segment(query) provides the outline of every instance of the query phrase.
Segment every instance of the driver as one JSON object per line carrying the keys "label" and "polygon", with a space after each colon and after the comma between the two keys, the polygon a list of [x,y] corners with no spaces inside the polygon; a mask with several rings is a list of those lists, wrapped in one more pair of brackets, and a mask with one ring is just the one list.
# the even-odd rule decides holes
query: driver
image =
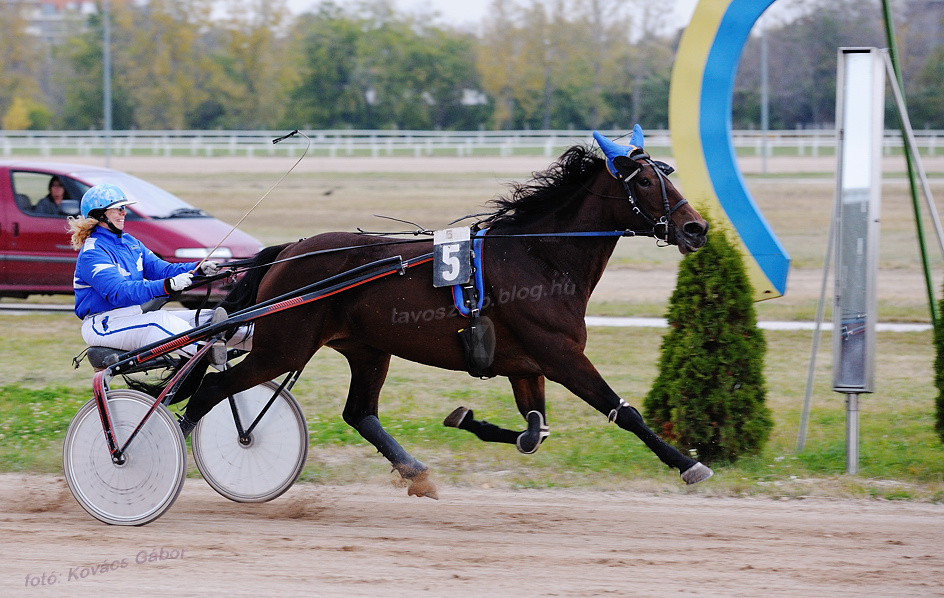
{"label": "driver", "polygon": [[[188,288],[199,263],[169,263],[159,258],[132,235],[123,232],[127,205],[133,204],[121,189],[111,183],[92,186],[83,196],[81,202],[81,217],[70,217],[68,221],[73,248],[79,251],[74,275],[75,313],[82,321],[82,337],[89,345],[109,347],[122,350],[133,350],[187,331],[195,327],[196,310],[159,310],[144,312],[141,306],[150,301]],[[217,274],[220,266],[214,261],[205,261],[198,270],[205,275]],[[224,310],[218,309],[218,314],[205,309],[203,313],[217,321],[227,318]],[[195,351],[194,345],[180,348],[183,352],[192,355]]]}

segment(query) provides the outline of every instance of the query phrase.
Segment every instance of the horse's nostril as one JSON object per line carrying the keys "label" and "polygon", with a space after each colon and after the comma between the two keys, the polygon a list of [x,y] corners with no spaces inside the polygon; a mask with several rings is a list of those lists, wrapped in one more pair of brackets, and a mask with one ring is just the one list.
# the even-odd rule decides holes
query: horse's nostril
{"label": "horse's nostril", "polygon": [[683,227],[684,232],[688,235],[693,236],[702,236],[706,234],[708,229],[707,223],[701,223],[695,221],[686,223]]}

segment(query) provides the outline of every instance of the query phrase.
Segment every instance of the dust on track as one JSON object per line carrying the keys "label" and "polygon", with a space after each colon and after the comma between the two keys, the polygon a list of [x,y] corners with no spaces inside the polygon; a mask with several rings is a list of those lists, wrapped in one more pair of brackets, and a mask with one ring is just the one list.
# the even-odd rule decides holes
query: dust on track
{"label": "dust on track", "polygon": [[380,485],[325,486],[299,483],[278,499],[268,504],[236,504],[214,493],[201,479],[188,479],[178,500],[162,518],[142,528],[110,527],[91,518],[73,500],[61,477],[2,474],[0,478],[0,594],[7,597],[56,595],[99,598],[120,593],[138,596],[382,596],[391,598],[425,596],[759,596],[938,596],[944,593],[944,505],[850,500],[743,498],[712,498],[680,491],[674,494],[580,490],[519,490],[440,486],[440,501],[407,497],[404,488]]}

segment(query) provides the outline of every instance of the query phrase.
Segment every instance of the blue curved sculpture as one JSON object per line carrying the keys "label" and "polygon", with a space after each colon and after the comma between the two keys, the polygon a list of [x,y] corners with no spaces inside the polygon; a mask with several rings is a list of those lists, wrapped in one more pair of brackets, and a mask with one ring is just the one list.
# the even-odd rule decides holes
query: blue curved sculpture
{"label": "blue curved sculpture", "polygon": [[757,300],[779,297],[785,293],[790,258],[758,209],[745,184],[737,164],[731,136],[731,111],[734,82],[743,47],[755,22],[774,0],[701,0],[681,40],[671,81],[669,118],[675,159],[684,194],[699,210],[706,210],[716,224],[724,221],[736,232]]}

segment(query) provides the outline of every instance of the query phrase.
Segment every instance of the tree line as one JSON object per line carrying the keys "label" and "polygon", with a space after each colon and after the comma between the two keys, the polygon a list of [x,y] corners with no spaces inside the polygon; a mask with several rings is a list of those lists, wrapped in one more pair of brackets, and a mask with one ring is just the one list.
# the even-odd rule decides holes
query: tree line
{"label": "tree line", "polygon": [[[448,130],[629,128],[637,121],[647,128],[667,128],[669,83],[681,32],[670,30],[664,8],[643,0],[496,0],[475,33],[449,26],[432,15],[397,12],[391,0],[325,1],[303,14],[293,16],[284,0],[112,0],[110,14],[113,129],[444,129]],[[0,125],[5,129],[100,129],[103,125],[103,13],[73,16],[69,35],[51,44],[32,31],[19,2],[1,2],[0,7]],[[838,46],[886,46],[881,11],[877,0],[781,0],[792,5],[789,17],[766,25],[770,128],[779,129],[830,127],[834,121],[836,54]],[[940,2],[913,0],[897,2],[895,16],[907,98],[914,127],[944,128],[944,37]],[[733,127],[747,129],[761,126],[761,38],[753,34],[744,49],[733,97]]]}

